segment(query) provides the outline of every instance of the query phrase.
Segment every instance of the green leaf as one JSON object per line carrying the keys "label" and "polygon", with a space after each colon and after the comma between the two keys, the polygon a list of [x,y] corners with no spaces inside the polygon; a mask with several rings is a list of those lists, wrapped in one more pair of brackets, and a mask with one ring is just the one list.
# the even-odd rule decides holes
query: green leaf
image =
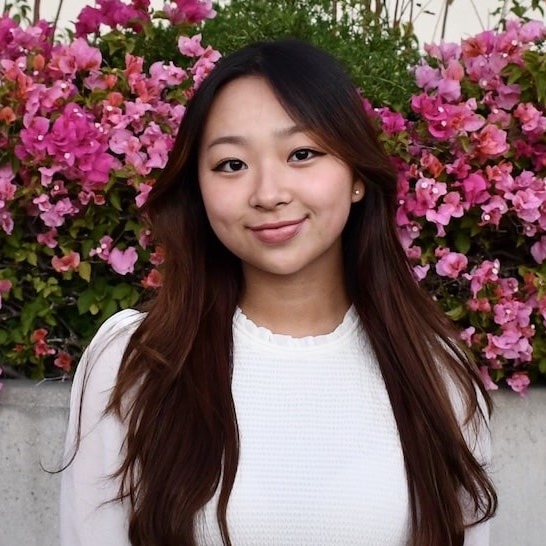
{"label": "green leaf", "polygon": [[91,265],[89,262],[85,261],[80,263],[78,267],[78,273],[80,277],[84,280],[88,282],[90,282],[91,278]]}
{"label": "green leaf", "polygon": [[469,236],[464,232],[458,232],[455,238],[455,245],[457,250],[461,253],[466,255],[470,248],[471,244],[471,240]]}
{"label": "green leaf", "polygon": [[82,292],[78,298],[77,303],[78,314],[82,315],[89,311],[91,307],[96,301],[96,295],[95,291],[91,289],[87,289]]}
{"label": "green leaf", "polygon": [[102,322],[108,318],[115,313],[118,309],[118,305],[115,300],[112,299],[107,302],[103,307],[101,315],[98,322]]}
{"label": "green leaf", "polygon": [[28,250],[26,259],[29,264],[33,266],[37,266],[37,255],[35,252],[29,251]]}
{"label": "green leaf", "polygon": [[112,298],[116,300],[120,300],[128,296],[131,292],[132,288],[129,284],[125,283],[120,283],[113,288],[112,293]]}
{"label": "green leaf", "polygon": [[116,210],[120,211],[122,210],[119,193],[115,192],[113,192],[109,194],[109,201]]}
{"label": "green leaf", "polygon": [[466,309],[463,305],[459,305],[449,310],[444,313],[453,321],[457,321],[463,318],[466,314]]}

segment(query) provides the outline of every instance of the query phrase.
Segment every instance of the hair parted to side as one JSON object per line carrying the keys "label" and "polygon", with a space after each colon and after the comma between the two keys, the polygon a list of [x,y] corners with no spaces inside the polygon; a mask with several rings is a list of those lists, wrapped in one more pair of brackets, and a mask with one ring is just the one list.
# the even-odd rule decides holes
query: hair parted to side
{"label": "hair parted to side", "polygon": [[153,187],[144,209],[164,250],[163,286],[147,307],[147,314],[128,344],[108,410],[127,420],[126,454],[118,474],[121,479],[120,496],[130,501],[129,539],[134,546],[195,546],[195,522],[197,513],[220,487],[217,519],[226,545],[231,545],[226,517],[227,502],[234,482],[239,456],[238,428],[231,390],[232,346],[232,317],[244,286],[239,260],[220,243],[209,226],[199,190],[197,158],[204,126],[214,99],[223,86],[236,78],[253,75],[264,78],[292,119],[348,164],[366,187],[365,198],[353,205],[343,236],[345,271],[348,292],[377,355],[397,423],[405,459],[411,503],[413,546],[462,546],[465,522],[460,495],[468,497],[476,522],[493,516],[497,497],[485,471],[468,448],[450,400],[450,392],[462,397],[468,422],[478,424],[483,417],[478,402],[478,393],[490,404],[474,366],[453,340],[455,335],[445,318],[414,280],[395,228],[396,174],[364,112],[359,95],[343,68],[328,53],[295,39],[252,44],[220,60],[189,103],[167,166]]}

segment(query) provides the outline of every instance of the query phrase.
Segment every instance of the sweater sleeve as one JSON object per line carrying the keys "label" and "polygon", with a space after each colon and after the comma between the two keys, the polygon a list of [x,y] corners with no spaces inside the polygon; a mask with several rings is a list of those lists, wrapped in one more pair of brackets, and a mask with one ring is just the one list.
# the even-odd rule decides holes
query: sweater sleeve
{"label": "sweater sleeve", "polygon": [[115,384],[120,363],[126,346],[142,315],[133,310],[126,310],[118,313],[106,321],[101,327],[85,352],[75,374],[71,393],[70,412],[65,448],[65,461],[69,463],[61,476],[60,515],[60,546],[129,546],[127,527],[128,517],[127,507],[121,501],[112,501],[118,494],[119,482],[111,477],[121,463],[125,433],[123,425],[114,415],[104,413],[112,390]]}

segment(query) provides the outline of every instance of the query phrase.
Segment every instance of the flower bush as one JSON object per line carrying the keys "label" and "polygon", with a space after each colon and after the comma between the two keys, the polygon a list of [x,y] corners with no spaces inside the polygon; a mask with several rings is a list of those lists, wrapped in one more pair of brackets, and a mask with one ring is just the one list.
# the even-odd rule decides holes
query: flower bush
{"label": "flower bush", "polygon": [[[54,43],[52,27],[43,22],[25,29],[6,15],[0,20],[0,362],[12,372],[35,377],[67,375],[99,323],[119,309],[135,305],[149,289],[160,287],[162,253],[137,215],[159,170],[164,166],[186,102],[220,55],[213,48],[202,46],[197,24],[214,15],[210,2],[179,0],[154,13],[147,1],[98,0],[97,7],[84,7],[69,43]],[[456,44],[429,45],[413,75],[420,91],[407,99],[406,114],[363,101],[369,113],[377,120],[380,136],[399,170],[398,223],[401,239],[418,278],[461,329],[462,337],[478,359],[485,386],[494,390],[502,382],[524,395],[531,381],[546,377],[546,115],[546,81],[545,28],[541,23],[510,21],[502,32],[487,31]],[[178,62],[154,61],[139,53],[163,22],[176,28]]]}
{"label": "flower bush", "polygon": [[[99,0],[96,7],[85,6],[78,19],[74,38],[67,44],[53,42],[53,28],[44,21],[25,29],[6,14],[0,20],[0,249],[0,363],[12,373],[39,377],[67,374],[99,322],[118,310],[134,305],[141,297],[144,288],[160,286],[161,249],[154,245],[148,228],[138,220],[138,209],[145,201],[158,171],[164,166],[188,98],[220,56],[212,47],[202,47],[199,34],[191,36],[196,24],[214,14],[210,1],[182,0],[167,4],[162,11],[149,10],[149,0],[136,0],[129,6],[118,0]],[[187,60],[184,68],[169,62],[156,62],[146,67],[144,58],[130,53],[135,32],[151,32],[158,20],[177,26],[180,34],[178,45],[181,56]],[[97,40],[99,28],[110,30]],[[123,59],[117,66],[110,61]],[[109,52],[107,60],[101,49]]]}
{"label": "flower bush", "polygon": [[456,44],[427,45],[425,57],[413,71],[421,92],[411,97],[411,111],[406,117],[385,108],[374,109],[366,102],[367,109],[378,121],[385,144],[399,169],[399,184],[397,222],[404,247],[413,264],[416,277],[428,287],[445,311],[461,327],[463,339],[479,360],[482,377],[487,388],[495,390],[502,379],[515,391],[525,394],[530,382],[546,374],[546,119],[544,112],[546,101],[546,56],[544,52],[545,26],[538,22],[509,21],[503,32],[487,31]]}

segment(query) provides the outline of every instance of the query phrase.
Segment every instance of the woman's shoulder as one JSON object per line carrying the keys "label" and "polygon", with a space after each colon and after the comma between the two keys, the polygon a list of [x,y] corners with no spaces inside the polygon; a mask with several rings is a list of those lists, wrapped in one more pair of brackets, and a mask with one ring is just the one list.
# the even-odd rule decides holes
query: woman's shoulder
{"label": "woman's shoulder", "polygon": [[102,323],[91,341],[88,349],[113,349],[119,346],[124,348],[129,339],[145,316],[145,314],[135,309],[124,309],[111,316]]}
{"label": "woman's shoulder", "polygon": [[123,355],[131,337],[145,316],[145,314],[134,309],[126,309],[116,313],[104,321],[99,328],[84,352],[75,376],[81,375],[84,370],[93,382],[97,382],[104,387],[111,386],[115,381]]}

